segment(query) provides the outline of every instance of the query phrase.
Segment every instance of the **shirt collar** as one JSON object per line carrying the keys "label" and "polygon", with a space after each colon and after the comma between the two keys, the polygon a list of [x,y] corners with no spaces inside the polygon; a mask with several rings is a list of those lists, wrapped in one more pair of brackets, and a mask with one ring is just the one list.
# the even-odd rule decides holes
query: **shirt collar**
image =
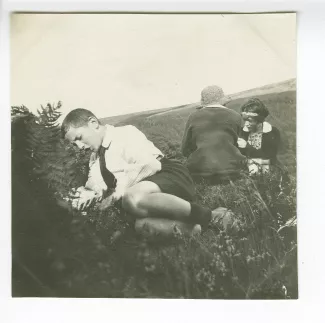
{"label": "shirt collar", "polygon": [[111,143],[113,138],[113,134],[115,127],[110,125],[105,125],[106,130],[105,133],[102,144],[103,147],[108,148]]}
{"label": "shirt collar", "polygon": [[220,104],[216,103],[212,103],[212,104],[201,106],[197,109],[212,108],[223,108],[228,109],[228,108]]}
{"label": "shirt collar", "polygon": [[[271,132],[272,130],[272,125],[269,123],[265,121],[263,123],[263,128],[262,132],[265,133]],[[243,131],[248,132],[249,132],[248,128],[245,126],[244,125]]]}

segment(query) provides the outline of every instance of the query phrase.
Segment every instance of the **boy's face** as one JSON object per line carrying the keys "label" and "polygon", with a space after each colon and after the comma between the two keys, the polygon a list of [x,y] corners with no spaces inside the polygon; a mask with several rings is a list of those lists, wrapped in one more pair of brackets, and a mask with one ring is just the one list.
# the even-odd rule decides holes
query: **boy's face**
{"label": "boy's face", "polygon": [[96,119],[90,118],[90,119],[87,125],[81,127],[75,128],[71,126],[66,134],[65,138],[69,140],[72,143],[78,146],[79,149],[85,149],[89,148],[93,151],[98,151],[102,143],[103,139],[102,133],[100,130],[100,126]]}

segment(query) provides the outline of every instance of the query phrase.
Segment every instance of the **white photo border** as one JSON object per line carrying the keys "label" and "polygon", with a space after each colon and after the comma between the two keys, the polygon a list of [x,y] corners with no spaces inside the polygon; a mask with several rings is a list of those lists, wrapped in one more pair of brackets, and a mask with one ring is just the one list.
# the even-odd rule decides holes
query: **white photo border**
{"label": "white photo border", "polygon": [[[324,261],[322,245],[323,228],[325,227],[324,214],[325,199],[322,195],[325,181],[324,177],[325,159],[322,147],[323,139],[323,121],[325,117],[323,102],[325,66],[325,4],[321,1],[310,3],[306,1],[210,1],[203,2],[195,1],[162,2],[155,1],[147,2],[131,1],[125,2],[93,1],[7,1],[3,0],[1,10],[1,33],[0,38],[1,60],[0,64],[1,90],[0,96],[2,119],[5,125],[1,130],[5,139],[3,158],[1,162],[4,177],[1,189],[6,209],[1,218],[0,233],[1,268],[0,281],[2,322],[84,322],[117,321],[166,322],[166,320],[181,322],[209,320],[224,320],[230,322],[324,322],[324,311],[322,311],[324,283]],[[94,299],[43,299],[31,298],[25,299],[11,298],[11,212],[11,199],[9,185],[11,184],[10,161],[10,129],[9,109],[10,103],[9,13],[14,11],[71,12],[113,12],[128,11],[167,12],[297,12],[297,146],[298,180],[298,229],[299,300],[273,301],[173,300]]]}

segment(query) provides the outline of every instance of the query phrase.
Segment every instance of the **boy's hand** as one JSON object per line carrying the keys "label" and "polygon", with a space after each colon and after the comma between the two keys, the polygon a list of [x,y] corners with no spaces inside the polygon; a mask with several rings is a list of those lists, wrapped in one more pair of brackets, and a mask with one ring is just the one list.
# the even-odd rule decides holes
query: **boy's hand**
{"label": "boy's hand", "polygon": [[79,198],[78,205],[77,204],[77,209],[82,211],[88,208],[93,204],[101,200],[101,196],[97,196],[89,197],[86,196],[86,197]]}
{"label": "boy's hand", "polygon": [[239,148],[245,148],[247,145],[246,139],[245,141],[243,138],[238,138],[238,139],[237,143]]}
{"label": "boy's hand", "polygon": [[81,187],[76,190],[73,190],[69,196],[72,198],[72,207],[77,209],[80,210],[84,210],[90,206],[90,205],[99,201],[102,199],[102,196],[97,194],[93,191],[85,189],[84,187]]}

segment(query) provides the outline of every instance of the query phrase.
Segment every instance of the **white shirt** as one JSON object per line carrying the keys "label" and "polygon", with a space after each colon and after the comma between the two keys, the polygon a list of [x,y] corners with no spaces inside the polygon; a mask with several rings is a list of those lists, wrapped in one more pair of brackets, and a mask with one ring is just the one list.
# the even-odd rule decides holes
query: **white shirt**
{"label": "white shirt", "polygon": [[[102,146],[108,148],[105,153],[105,160],[107,169],[115,176],[117,183],[113,198],[118,200],[122,197],[126,189],[161,170],[161,162],[156,159],[164,154],[150,141],[146,137],[142,132],[132,125],[117,127],[106,125],[106,132],[103,141]],[[101,174],[98,153],[93,153],[90,158],[90,169],[87,182],[85,188],[95,191],[99,195],[106,191],[107,187]]]}

